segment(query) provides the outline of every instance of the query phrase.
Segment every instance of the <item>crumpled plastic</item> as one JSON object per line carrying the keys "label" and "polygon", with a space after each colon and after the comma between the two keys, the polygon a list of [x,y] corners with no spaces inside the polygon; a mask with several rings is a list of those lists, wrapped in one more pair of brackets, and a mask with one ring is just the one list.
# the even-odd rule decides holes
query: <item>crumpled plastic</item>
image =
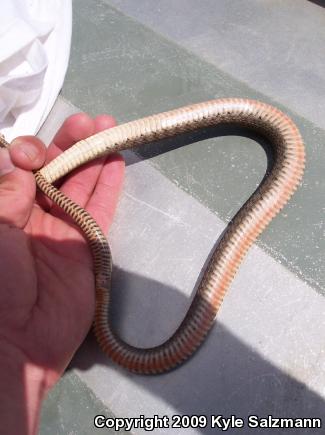
{"label": "crumpled plastic", "polygon": [[72,25],[72,9],[71,0],[1,0],[0,27],[0,131],[9,142],[15,137],[22,135],[34,135],[39,130],[54,104],[57,97],[62,87],[68,64],[70,52]]}

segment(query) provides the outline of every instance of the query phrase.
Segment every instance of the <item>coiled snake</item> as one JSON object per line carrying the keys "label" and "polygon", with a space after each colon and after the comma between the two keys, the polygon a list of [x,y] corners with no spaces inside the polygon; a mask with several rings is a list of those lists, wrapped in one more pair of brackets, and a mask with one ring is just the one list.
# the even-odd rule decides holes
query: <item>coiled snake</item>
{"label": "coiled snake", "polygon": [[[184,362],[199,346],[212,326],[217,312],[228,288],[246,252],[266,226],[285,204],[297,187],[303,175],[305,155],[303,142],[298,129],[290,118],[274,107],[254,100],[229,98],[210,101],[151,116],[124,124],[99,133],[77,143],[34,174],[38,188],[70,215],[86,236],[93,255],[96,290],[96,303],[94,323],[94,331],[101,348],[112,360],[131,371],[144,374],[153,374],[165,372]],[[177,330],[165,343],[152,348],[136,348],[126,343],[112,330],[109,309],[112,264],[110,250],[105,236],[91,216],[52,185],[56,180],[88,161],[106,154],[131,148],[159,139],[220,124],[228,124],[244,127],[260,134],[267,139],[272,148],[274,156],[274,165],[257,190],[239,211],[227,228],[219,244],[213,253],[189,309]],[[2,146],[6,145],[6,141],[0,140]]]}

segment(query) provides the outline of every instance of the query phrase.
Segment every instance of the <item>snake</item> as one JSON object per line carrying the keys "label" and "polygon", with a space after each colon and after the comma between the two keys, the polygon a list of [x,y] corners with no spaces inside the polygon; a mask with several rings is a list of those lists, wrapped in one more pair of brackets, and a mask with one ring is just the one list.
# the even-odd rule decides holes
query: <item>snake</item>
{"label": "snake", "polygon": [[[66,212],[82,231],[87,240],[92,253],[96,296],[93,330],[101,349],[117,364],[132,372],[140,374],[158,374],[170,371],[185,362],[198,348],[206,338],[214,323],[218,311],[226,293],[247,251],[274,217],[285,205],[302,180],[305,163],[305,151],[303,141],[298,128],[289,116],[273,106],[256,100],[239,98],[221,98],[191,105],[142,118],[122,124],[95,134],[76,143],[42,168],[34,173],[38,189]],[[198,285],[194,296],[187,311],[175,332],[164,343],[148,348],[138,348],[124,341],[113,328],[111,318],[111,298],[112,258],[107,238],[91,215],[85,210],[61,192],[53,183],[85,163],[102,156],[151,143],[155,141],[220,125],[239,127],[259,135],[267,141],[272,151],[272,167],[266,171],[266,175],[258,187],[236,214],[227,226],[219,242],[211,254]],[[2,138],[0,142],[2,146],[8,146],[7,142]]]}

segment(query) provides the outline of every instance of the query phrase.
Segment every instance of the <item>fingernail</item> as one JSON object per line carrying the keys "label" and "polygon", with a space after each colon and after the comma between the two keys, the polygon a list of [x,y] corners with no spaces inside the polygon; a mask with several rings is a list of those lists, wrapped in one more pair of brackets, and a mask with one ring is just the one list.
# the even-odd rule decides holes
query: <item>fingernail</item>
{"label": "fingernail", "polygon": [[15,168],[11,160],[10,155],[8,150],[4,148],[1,148],[0,151],[0,176],[2,176],[13,171]]}
{"label": "fingernail", "polygon": [[33,162],[35,161],[38,156],[39,152],[38,148],[33,145],[30,143],[21,142],[20,139],[17,139],[13,140],[10,146],[15,148],[17,150],[22,153],[26,156]]}

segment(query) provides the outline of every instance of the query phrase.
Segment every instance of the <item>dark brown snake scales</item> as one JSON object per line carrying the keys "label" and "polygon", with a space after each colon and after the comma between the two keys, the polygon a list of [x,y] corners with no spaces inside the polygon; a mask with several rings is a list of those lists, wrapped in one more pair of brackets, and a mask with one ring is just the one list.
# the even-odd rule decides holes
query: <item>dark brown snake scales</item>
{"label": "dark brown snake scales", "polygon": [[[93,255],[96,289],[96,305],[94,323],[94,332],[103,351],[115,362],[133,372],[148,374],[162,373],[175,367],[189,358],[202,342],[210,329],[227,290],[245,254],[258,236],[289,199],[302,179],[305,157],[303,141],[296,126],[290,118],[274,107],[254,100],[230,98],[215,100],[193,105],[130,122],[99,133],[77,143],[40,170],[35,175],[38,188],[70,215],[86,236]],[[274,165],[257,190],[239,211],[224,233],[221,241],[213,253],[188,312],[173,335],[164,343],[155,347],[146,349],[136,348],[122,341],[111,328],[109,307],[112,263],[110,251],[106,237],[91,216],[51,184],[72,170],[88,161],[107,154],[131,148],[157,140],[219,124],[234,125],[246,128],[261,135],[268,140],[274,154]],[[1,138],[0,145],[4,146],[9,145]]]}

